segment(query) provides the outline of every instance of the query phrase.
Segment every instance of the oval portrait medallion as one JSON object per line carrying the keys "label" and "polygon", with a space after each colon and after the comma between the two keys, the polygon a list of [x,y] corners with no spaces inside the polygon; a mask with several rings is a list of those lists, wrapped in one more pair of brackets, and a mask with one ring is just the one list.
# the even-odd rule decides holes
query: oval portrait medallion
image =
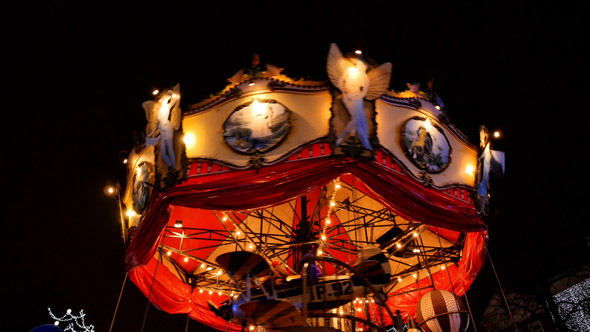
{"label": "oval portrait medallion", "polygon": [[449,165],[451,150],[450,144],[443,131],[438,125],[431,123],[429,119],[418,117],[413,117],[406,122],[402,129],[402,145],[407,156],[413,163],[413,164],[429,173],[438,173],[443,171]]}
{"label": "oval portrait medallion", "polygon": [[239,106],[232,112],[223,125],[223,136],[227,144],[233,149],[239,152],[249,154],[267,151],[277,146],[287,135],[291,127],[290,118],[290,112],[285,106],[274,100],[262,100],[254,99],[253,101]]}

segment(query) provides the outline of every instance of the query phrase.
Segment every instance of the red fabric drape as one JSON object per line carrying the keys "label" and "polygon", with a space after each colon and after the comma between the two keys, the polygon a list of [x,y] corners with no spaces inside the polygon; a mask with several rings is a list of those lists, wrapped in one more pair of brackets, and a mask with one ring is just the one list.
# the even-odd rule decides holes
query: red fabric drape
{"label": "red fabric drape", "polygon": [[[148,296],[152,284],[156,261],[154,255],[173,206],[181,206],[212,210],[242,210],[263,208],[283,203],[322,187],[342,174],[350,173],[361,180],[362,190],[406,219],[457,231],[472,232],[486,230],[485,225],[472,205],[449,196],[439,191],[425,187],[406,174],[392,171],[372,161],[361,161],[349,158],[324,157],[283,163],[256,170],[233,171],[190,178],[185,182],[163,192],[155,192],[149,208],[136,235],[127,250],[125,258],[130,277],[137,286]],[[159,268],[152,292],[152,302],[161,309],[171,313],[190,313],[191,317],[212,327],[223,329],[225,323],[208,310],[205,297],[194,292],[166,268]],[[448,276],[450,272],[455,291],[468,289],[483,261],[481,246],[477,239],[468,234],[462,258],[457,267],[435,273],[435,284],[437,288],[451,290]],[[423,291],[393,297],[389,302],[392,308],[403,310],[406,315],[415,313],[415,305]],[[426,287],[430,282],[428,278],[408,287]]]}
{"label": "red fabric drape", "polygon": [[458,231],[478,231],[487,229],[472,205],[453,198],[439,191],[425,187],[408,176],[390,171],[370,161],[360,161],[348,158],[320,158],[314,159],[283,163],[257,170],[236,171],[192,178],[184,183],[164,192],[155,193],[155,196],[134,240],[130,245],[126,253],[127,270],[146,263],[154,255],[161,232],[168,221],[170,205],[178,205],[203,209],[220,210],[241,210],[261,208],[283,203],[320,187],[342,174],[351,173],[368,185],[361,190],[369,192],[374,198],[406,219]]}

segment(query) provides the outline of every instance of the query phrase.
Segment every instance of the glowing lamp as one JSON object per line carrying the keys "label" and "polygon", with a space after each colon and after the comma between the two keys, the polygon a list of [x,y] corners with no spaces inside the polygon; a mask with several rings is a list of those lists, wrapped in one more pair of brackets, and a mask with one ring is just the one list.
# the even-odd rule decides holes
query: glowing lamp
{"label": "glowing lamp", "polygon": [[183,139],[185,145],[188,149],[192,148],[195,144],[196,142],[196,138],[194,134],[190,133],[185,133]]}
{"label": "glowing lamp", "polygon": [[500,138],[501,134],[500,131],[495,131],[493,134],[494,138]]}
{"label": "glowing lamp", "polygon": [[354,53],[358,55],[362,55],[362,51],[360,50],[355,50],[355,52]]}
{"label": "glowing lamp", "polygon": [[126,215],[129,217],[132,217],[137,215],[135,211],[133,209],[129,209],[126,211]]}
{"label": "glowing lamp", "polygon": [[176,221],[174,225],[175,228],[181,228],[183,227],[182,220],[176,220]]}
{"label": "glowing lamp", "polygon": [[256,99],[255,99],[252,104],[252,107],[253,115],[256,117],[264,115],[266,111],[267,105],[263,103],[261,103]]}
{"label": "glowing lamp", "polygon": [[359,69],[353,66],[349,66],[351,67],[348,67],[348,74],[349,78],[353,79],[357,77],[358,77],[359,73]]}
{"label": "glowing lamp", "polygon": [[156,89],[152,91],[152,95],[154,95],[154,96],[158,94],[159,92],[160,91]]}
{"label": "glowing lamp", "polygon": [[465,172],[469,174],[473,175],[475,171],[475,169],[473,165],[467,165]]}

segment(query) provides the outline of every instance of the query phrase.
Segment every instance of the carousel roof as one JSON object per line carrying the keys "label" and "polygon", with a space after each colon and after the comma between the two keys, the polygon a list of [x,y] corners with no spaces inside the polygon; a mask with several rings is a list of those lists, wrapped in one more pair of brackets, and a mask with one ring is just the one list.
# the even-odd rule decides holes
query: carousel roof
{"label": "carousel roof", "polygon": [[[153,101],[143,103],[148,122],[145,144],[137,147],[130,157],[127,186],[122,201],[128,212],[122,215],[128,247],[125,258],[131,279],[159,308],[172,313],[188,313],[195,319],[222,330],[224,322],[208,310],[204,291],[217,301],[235,291],[226,275],[216,267],[215,258],[228,251],[255,251],[270,261],[278,260],[294,273],[303,247],[310,244],[325,255],[347,262],[364,246],[377,246],[386,254],[393,269],[391,282],[383,289],[390,297],[388,305],[412,316],[419,297],[431,288],[454,290],[458,294],[464,293],[475,278],[483,261],[484,224],[480,207],[483,203],[476,190],[482,179],[478,158],[480,153],[450,121],[441,105],[425,93],[396,93],[388,88],[391,64],[377,66],[358,57],[341,55],[332,45],[328,59],[328,81],[293,80],[287,77],[275,66],[259,66],[239,71],[222,92],[181,111],[179,86],[156,93]],[[325,273],[336,274],[337,270],[325,266]]]}

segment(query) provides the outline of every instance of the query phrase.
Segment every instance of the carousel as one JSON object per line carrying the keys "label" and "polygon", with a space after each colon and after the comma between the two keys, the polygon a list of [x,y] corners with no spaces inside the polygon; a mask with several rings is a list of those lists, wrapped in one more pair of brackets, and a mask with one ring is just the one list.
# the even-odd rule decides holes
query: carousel
{"label": "carousel", "polygon": [[153,99],[143,103],[147,122],[145,134],[127,156],[127,182],[122,193],[117,192],[126,251],[125,258],[127,276],[156,308],[172,314],[187,314],[190,318],[220,331],[399,331],[403,329],[430,331],[465,331],[469,323],[469,307],[465,295],[484,263],[487,236],[484,218],[487,212],[489,172],[497,166],[503,167],[503,156],[490,148],[488,131],[482,126],[479,146],[472,145],[450,121],[442,102],[430,88],[421,90],[419,85],[409,84],[407,91],[397,92],[390,89],[391,63],[377,64],[359,51],[343,54],[335,43],[327,47],[327,81],[294,80],[282,74],[282,69],[253,57],[252,66],[240,70],[228,79],[229,85],[216,95],[182,109],[180,85],[153,92]]}

